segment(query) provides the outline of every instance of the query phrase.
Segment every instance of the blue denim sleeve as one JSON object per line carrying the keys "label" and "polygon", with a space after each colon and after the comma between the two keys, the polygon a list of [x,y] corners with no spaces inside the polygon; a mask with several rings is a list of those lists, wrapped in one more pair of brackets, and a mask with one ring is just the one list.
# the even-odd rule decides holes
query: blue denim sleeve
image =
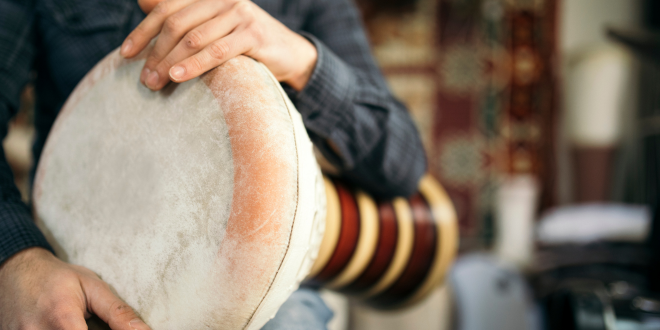
{"label": "blue denim sleeve", "polygon": [[[28,81],[35,55],[34,6],[34,1],[28,0],[0,0],[0,139],[4,139],[7,133],[9,120],[15,115],[19,105],[19,97],[22,89]],[[0,264],[15,253],[30,247],[39,246],[52,250],[46,240],[33,221],[28,208],[22,201],[20,194],[14,183],[13,174],[5,158],[4,151],[0,145]]]}
{"label": "blue denim sleeve", "polygon": [[300,93],[289,90],[289,94],[302,116],[310,137],[326,158],[342,171],[342,176],[375,195],[379,197],[407,196],[415,192],[419,180],[426,170],[426,158],[419,134],[405,106],[393,97],[373,57],[357,10],[349,0],[318,0],[307,17],[303,35],[316,46],[318,53],[317,63],[309,82]]}
{"label": "blue denim sleeve", "polygon": [[333,318],[333,313],[324,302],[318,291],[310,288],[300,288],[291,295],[280,308],[274,318],[267,322],[261,330],[327,330],[327,323]]}

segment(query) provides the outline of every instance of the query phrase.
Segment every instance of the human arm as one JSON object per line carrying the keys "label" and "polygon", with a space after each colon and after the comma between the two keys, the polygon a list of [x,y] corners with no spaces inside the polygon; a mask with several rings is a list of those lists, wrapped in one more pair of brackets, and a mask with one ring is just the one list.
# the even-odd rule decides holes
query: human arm
{"label": "human arm", "polygon": [[[266,64],[279,80],[292,86],[288,93],[302,115],[311,138],[326,157],[341,170],[344,176],[377,196],[384,197],[413,194],[419,179],[426,169],[426,159],[417,131],[404,106],[392,97],[373,59],[356,9],[348,0],[290,1],[299,6],[306,2],[310,10],[299,13],[307,22],[303,27],[309,45],[314,45],[315,53],[312,58],[297,53],[297,49],[305,47],[299,42],[302,37],[283,27],[249,1],[225,0],[199,2],[192,0],[144,1],[147,12],[159,3],[138,28],[129,35],[122,47],[122,54],[131,57],[140,52],[153,37],[160,33],[155,47],[161,49],[149,55],[141,81],[154,90],[162,88],[179,65],[196,67],[182,80],[190,79],[239,54],[246,54]],[[288,71],[306,72],[302,85],[289,82],[285,78]],[[239,16],[232,28],[222,27],[219,22],[232,20]],[[251,8],[255,16],[241,17],[241,8]],[[207,25],[218,26],[221,31],[210,37]],[[294,68],[291,63],[307,68],[311,62],[313,70],[302,70]],[[204,12],[204,18],[192,17],[194,12]],[[245,43],[239,46],[231,40],[240,40]],[[157,79],[152,81],[154,69],[158,72]],[[255,50],[273,49],[267,52],[255,52]]]}
{"label": "human arm", "polygon": [[392,96],[374,60],[357,10],[350,0],[320,0],[315,1],[303,27],[306,37],[313,41],[317,49],[318,57],[315,69],[305,88],[301,92],[289,91],[289,95],[302,115],[311,138],[327,159],[340,169],[342,175],[366,190],[380,197],[390,197],[398,195],[409,195],[416,191],[418,181],[426,170],[426,158],[417,130],[405,107]]}
{"label": "human arm", "polygon": [[[0,0],[0,140],[6,136],[9,122],[18,109],[19,97],[21,90],[28,81],[32,63],[35,55],[33,22],[34,18],[34,1],[17,1]],[[12,172],[5,158],[4,150],[0,144],[0,264],[12,255],[28,247],[35,246],[51,249],[46,240],[33,222],[28,207],[21,201],[21,196],[15,185]]]}
{"label": "human arm", "polygon": [[[0,329],[86,329],[85,318],[94,313],[111,325],[112,329],[128,330],[133,328],[148,329],[144,323],[129,325],[130,321],[137,318],[133,311],[123,302],[94,274],[85,268],[64,263],[54,256],[48,243],[33,221],[28,208],[22,201],[20,194],[14,183],[12,172],[4,156],[4,150],[0,148]],[[35,16],[33,0],[0,0],[0,140],[6,136],[9,120],[15,115],[21,90],[28,81],[35,56]]]}

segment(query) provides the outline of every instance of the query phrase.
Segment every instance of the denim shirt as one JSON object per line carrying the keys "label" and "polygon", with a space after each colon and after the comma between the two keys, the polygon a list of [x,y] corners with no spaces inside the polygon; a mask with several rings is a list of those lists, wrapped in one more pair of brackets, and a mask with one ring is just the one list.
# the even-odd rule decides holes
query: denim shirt
{"label": "denim shirt", "polygon": [[[301,114],[310,138],[324,156],[340,170],[343,177],[380,198],[414,193],[419,179],[426,170],[426,159],[418,133],[405,107],[392,96],[371,54],[358,11],[350,0],[253,0],[262,8],[289,28],[303,35],[314,44],[318,52],[318,60],[308,83],[300,93],[285,85],[285,90]],[[145,16],[138,7],[136,0],[0,0],[0,138],[6,135],[8,122],[17,110],[20,90],[33,78],[36,88],[35,117],[36,138],[32,149],[36,165],[50,129],[61,107],[76,85],[95,64],[117,47]],[[33,246],[50,247],[33,222],[27,207],[22,202],[3,152],[0,158],[0,263],[18,251]]]}

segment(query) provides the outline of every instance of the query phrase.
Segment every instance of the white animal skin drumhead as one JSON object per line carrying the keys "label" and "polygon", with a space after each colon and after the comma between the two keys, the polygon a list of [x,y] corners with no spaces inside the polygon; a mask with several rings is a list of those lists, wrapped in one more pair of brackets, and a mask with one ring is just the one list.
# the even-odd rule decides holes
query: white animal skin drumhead
{"label": "white animal skin drumhead", "polygon": [[275,80],[265,67],[245,57],[235,59],[199,79],[168,87],[162,92],[152,92],[138,82],[144,59],[124,60],[114,51],[90,72],[75,90],[60,114],[44,150],[35,180],[34,203],[39,223],[61,259],[90,268],[112,287],[154,329],[258,329],[271,317],[308,272],[323,234],[325,211],[325,199],[321,177],[300,117]]}

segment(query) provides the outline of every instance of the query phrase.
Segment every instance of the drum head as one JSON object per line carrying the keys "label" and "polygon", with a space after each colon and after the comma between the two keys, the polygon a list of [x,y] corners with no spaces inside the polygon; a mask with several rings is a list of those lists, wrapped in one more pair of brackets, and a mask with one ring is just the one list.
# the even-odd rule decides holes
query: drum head
{"label": "drum head", "polygon": [[324,185],[301,119],[277,81],[264,66],[246,57],[235,58],[199,78],[180,84],[171,84],[161,92],[152,92],[138,82],[147,50],[135,59],[125,60],[115,51],[98,64],[79,84],[63,108],[50,134],[38,167],[33,196],[37,219],[59,256],[66,261],[88,267],[114,288],[120,297],[135,309],[153,329],[258,329],[270,318],[308,272],[323,235],[325,212]]}

